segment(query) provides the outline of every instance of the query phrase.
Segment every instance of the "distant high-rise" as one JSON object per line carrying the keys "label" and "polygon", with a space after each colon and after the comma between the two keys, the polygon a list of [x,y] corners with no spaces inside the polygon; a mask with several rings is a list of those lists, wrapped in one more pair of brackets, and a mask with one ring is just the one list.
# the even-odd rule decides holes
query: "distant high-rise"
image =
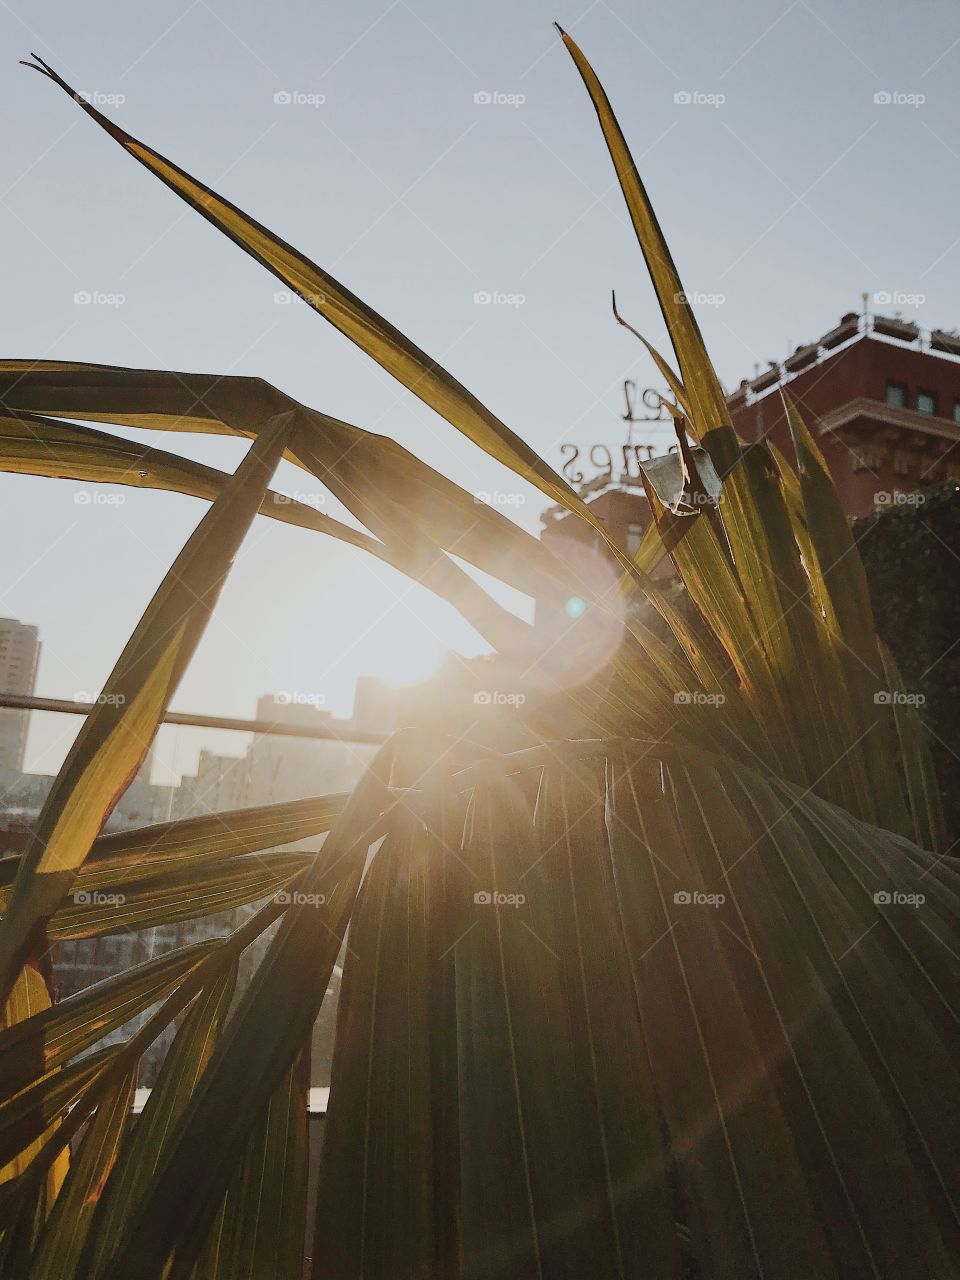
{"label": "distant high-rise", "polygon": [[[34,694],[40,647],[38,628],[10,618],[0,618],[0,692],[29,696]],[[1,708],[0,713],[0,767],[21,771],[23,766],[30,711]]]}
{"label": "distant high-rise", "polygon": [[360,675],[356,681],[352,726],[356,731],[374,734],[388,734],[393,732],[397,726],[401,695],[397,687],[379,677]]}
{"label": "distant high-rise", "polygon": [[249,763],[247,757],[219,754],[205,748],[200,750],[196,774],[183,776],[176,797],[176,817],[183,818],[222,812],[244,807],[247,803]]}
{"label": "distant high-rise", "polygon": [[[247,803],[257,805],[277,802],[350,789],[358,779],[371,752],[362,745],[272,734],[256,734],[248,752]],[[335,731],[339,722],[329,713],[299,694],[267,694],[258,699],[257,718],[274,724]]]}

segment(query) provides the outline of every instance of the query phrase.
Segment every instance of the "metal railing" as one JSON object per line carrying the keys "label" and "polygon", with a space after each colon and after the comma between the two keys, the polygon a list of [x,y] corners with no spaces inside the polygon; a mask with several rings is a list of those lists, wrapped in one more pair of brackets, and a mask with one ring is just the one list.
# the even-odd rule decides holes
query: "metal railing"
{"label": "metal railing", "polygon": [[[233,730],[255,734],[271,734],[279,736],[380,745],[386,741],[388,735],[349,729],[338,729],[327,726],[302,725],[290,722],[213,716],[173,711],[168,711],[162,718],[162,723],[181,726]],[[43,698],[0,691],[0,709],[22,710],[87,715],[94,709],[97,703],[64,699]]]}

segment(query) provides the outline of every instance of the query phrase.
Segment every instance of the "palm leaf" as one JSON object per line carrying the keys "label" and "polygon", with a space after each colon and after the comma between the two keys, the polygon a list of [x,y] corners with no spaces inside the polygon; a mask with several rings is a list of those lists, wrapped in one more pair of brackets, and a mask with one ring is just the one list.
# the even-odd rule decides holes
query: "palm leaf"
{"label": "palm leaf", "polygon": [[[214,501],[230,477],[216,469],[175,454],[90,428],[67,424],[34,414],[0,414],[0,471],[175,492]],[[260,506],[259,513],[280,521],[326,534],[352,545],[376,553],[378,545],[358,531],[290,497],[268,490]]]}
{"label": "palm leaf", "polygon": [[[37,970],[31,966],[26,966],[19,975],[4,1006],[0,1034],[42,1013],[52,1006],[45,982]],[[37,1186],[37,1201],[33,1212],[42,1221],[49,1205],[55,1201],[69,1166],[69,1157],[65,1154],[53,1163],[46,1179]],[[39,1148],[39,1142],[34,1147],[21,1151],[10,1163],[0,1164],[0,1186],[11,1183],[24,1171]]]}
{"label": "palm leaf", "polygon": [[[47,927],[48,937],[57,942],[146,929],[200,918],[227,911],[280,894],[314,862],[314,854],[296,853],[292,854],[248,855],[214,863],[202,872],[194,867],[135,878],[131,883],[123,879],[96,880],[105,887],[75,892],[72,900],[53,913]],[[82,873],[76,883],[87,883]]]}
{"label": "palm leaf", "polygon": [[171,1135],[208,1061],[235,991],[236,963],[221,969],[197,997],[179,1028],[134,1131],[129,1134],[120,1149],[114,1167],[105,1171],[104,1184],[95,1206],[96,1214],[84,1238],[83,1267],[93,1276],[102,1269],[131,1209],[146,1188],[159,1161],[164,1144],[170,1141]]}
{"label": "palm leaf", "polygon": [[165,996],[218,945],[216,940],[209,939],[161,955],[128,972],[112,975],[15,1023],[0,1033],[0,1092],[7,1096],[24,1087],[36,1073],[48,1073],[92,1045]]}
{"label": "palm leaf", "polygon": [[302,1280],[308,1168],[307,1100],[309,1077],[309,1055],[301,1054],[269,1101],[265,1112],[254,1127],[224,1201],[194,1266],[195,1247],[181,1248],[170,1271],[170,1280],[231,1280],[242,1275],[274,1277],[278,1280]]}
{"label": "palm leaf", "polygon": [[[423,837],[388,836],[360,899],[347,960],[314,1246],[314,1275],[363,1274],[440,1273],[443,1223],[458,1223],[465,1274],[645,1275],[654,1249],[657,1276],[682,1275],[676,1221],[707,1275],[831,1274],[874,1257],[879,1274],[895,1274],[903,1240],[917,1241],[926,1274],[947,1274],[957,1243],[949,1189],[960,1185],[948,1134],[956,1133],[957,1072],[956,961],[947,948],[960,877],[935,882],[936,857],[791,785],[693,749],[669,752],[638,742],[583,745],[553,762],[536,791],[536,815],[521,789],[486,791],[492,763],[480,769],[465,841],[440,860]],[[876,905],[877,886],[927,887],[927,915]],[[476,889],[526,896],[521,906],[472,903]],[[440,1177],[439,1153],[455,1153],[456,1182]],[[435,812],[425,820],[434,840],[452,828]],[[870,1119],[849,1133],[849,1097]],[[683,894],[725,894],[719,906],[684,901]],[[399,1168],[418,1169],[424,1181],[412,1186],[396,1176]],[[442,1080],[460,1103],[452,1108],[436,1087]],[[588,1107],[591,1122],[569,1126]],[[904,1018],[919,1037],[903,1039]]]}
{"label": "palm leaf", "polygon": [[[0,1161],[30,1156],[1,1199],[9,1264],[23,1268],[42,1218],[41,1179],[87,1117],[94,1117],[57,1217],[62,1247],[42,1240],[37,1265],[57,1256],[102,1280],[297,1274],[306,1184],[305,1045],[342,947],[346,958],[312,1253],[313,1276],[575,1277],[950,1276],[960,1255],[960,1067],[954,939],[960,872],[932,851],[942,827],[917,717],[877,708],[872,694],[900,679],[877,639],[861,566],[829,477],[810,434],[791,409],[799,476],[766,444],[745,448],[731,430],[724,398],[655,215],[604,90],[577,46],[563,35],[590,95],[670,332],[679,372],[649,348],[677,401],[679,455],[645,469],[654,526],[633,562],[549,467],[449,374],[323,270],[85,103],[42,60],[38,65],[120,144],[452,425],[600,533],[630,577],[607,595],[584,588],[547,551],[388,441],[300,405],[261,381],[13,360],[0,365],[0,393],[14,420],[54,440],[59,417],[134,427],[236,433],[312,472],[371,534],[369,550],[452,601],[497,647],[508,678],[563,669],[535,651],[528,628],[498,613],[452,554],[554,604],[573,589],[593,606],[569,633],[547,639],[573,670],[591,653],[600,620],[622,619],[623,641],[601,673],[488,733],[465,715],[393,738],[346,803],[234,815],[93,840],[138,757],[132,746],[109,760],[99,738],[113,723],[99,715],[40,824],[45,842],[77,805],[60,882],[38,844],[17,862],[5,931],[10,980],[48,929],[107,928],[106,912],[81,919],[63,894],[77,884],[122,886],[135,923],[184,917],[191,893],[204,909],[261,891],[276,872],[297,889],[289,905],[272,898],[250,922],[165,979],[144,966],[110,987],[37,1011],[0,1034],[11,1096],[0,1107]],[[177,632],[169,600],[142,622],[117,670],[140,660],[148,677],[126,688],[148,739],[206,615],[182,609]],[[146,1117],[117,1144],[123,1083],[146,1044],[193,1001]],[[209,512],[233,547],[265,496],[236,474]],[[79,1060],[127,1008],[147,1001],[156,981],[162,1005],[125,1044]],[[264,959],[228,1018],[233,966],[244,945],[282,915]],[[312,822],[328,834],[319,855],[257,855]],[[209,562],[195,538],[198,594],[214,597],[231,553]],[[681,606],[647,576],[669,553],[687,592]],[[109,1176],[97,1210],[73,1209],[98,1163]],[[137,451],[98,432],[96,445],[118,474]],[[76,466],[94,437],[63,427]],[[169,486],[200,482],[172,460]],[[281,417],[287,435],[268,440],[267,423]]]}
{"label": "palm leaf", "polygon": [[253,444],[234,476],[197,527],[163,581],[104,686],[104,696],[87,717],[48,796],[18,870],[0,929],[0,982],[12,983],[31,947],[37,945],[44,922],[70,886],[93,841],[127,783],[134,776],[205,627],[233,557],[262,500],[268,482],[284,445],[289,422],[282,418]]}
{"label": "palm leaf", "polygon": [[628,571],[632,564],[602,524],[570,487],[530,447],[441,366],[328,273],[170,161],[126,133],[75,92],[48,64],[34,54],[35,67],[58,85],[119,144],[200,214],[280,279],[409,390],[489,454],[592,525]]}
{"label": "palm leaf", "polygon": [[130,878],[141,872],[152,874],[159,865],[170,871],[186,861],[226,858],[296,842],[327,832],[349,797],[345,792],[192,817],[102,835],[94,842],[85,870],[92,874],[114,875],[117,871]]}
{"label": "palm leaf", "polygon": [[61,1193],[57,1200],[29,1271],[30,1280],[59,1280],[63,1277],[76,1274],[83,1242],[105,1182],[116,1161],[121,1142],[130,1122],[136,1085],[136,1068],[126,1071],[119,1083],[99,1107],[84,1136]]}
{"label": "palm leaf", "polygon": [[[0,399],[13,409],[41,406],[49,415],[88,418],[113,424],[179,431],[199,431],[255,436],[271,413],[295,411],[295,452],[288,459],[312,472],[376,537],[372,538],[307,507],[280,500],[282,495],[265,498],[262,508],[267,514],[321,531],[369,552],[452,603],[496,647],[516,647],[528,641],[527,628],[500,606],[440,550],[446,548],[527,594],[563,602],[573,591],[591,599],[594,586],[566,569],[545,547],[495,508],[466,492],[392,441],[305,407],[257,380],[55,363],[38,361],[0,361]],[[176,455],[166,455],[166,486],[194,493],[201,481],[211,484],[219,472],[199,477],[189,468],[175,485]],[[51,452],[33,442],[29,447],[32,466],[52,466]],[[137,460],[141,446],[119,442],[122,459]],[[129,471],[127,483],[147,483],[138,474],[142,467]]]}
{"label": "palm leaf", "polygon": [[211,1227],[254,1124],[262,1117],[264,1102],[281,1086],[317,1015],[339,951],[370,844],[379,833],[394,747],[388,743],[377,755],[332,828],[312,871],[299,882],[298,899],[285,910],[279,929],[221,1037],[185,1111],[176,1136],[146,1195],[129,1216],[103,1280],[117,1280],[132,1273],[146,1277],[161,1274],[167,1258],[182,1244],[196,1254]]}
{"label": "palm leaf", "polygon": [[114,1046],[99,1051],[64,1068],[56,1068],[44,1074],[34,1075],[29,1086],[0,1103],[0,1168],[9,1167],[13,1172],[26,1175],[53,1135],[52,1131],[70,1109],[79,1110],[79,1103],[98,1081],[102,1081],[119,1054],[119,1047]]}

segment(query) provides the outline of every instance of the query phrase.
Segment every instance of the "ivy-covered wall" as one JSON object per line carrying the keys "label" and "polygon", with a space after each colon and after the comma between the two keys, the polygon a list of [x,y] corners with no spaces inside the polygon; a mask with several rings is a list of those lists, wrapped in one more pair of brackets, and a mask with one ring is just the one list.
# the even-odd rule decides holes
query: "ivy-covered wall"
{"label": "ivy-covered wall", "polygon": [[951,852],[960,855],[960,606],[960,486],[950,483],[855,520],[854,532],[866,570],[878,631],[893,653],[908,691],[924,695],[920,711],[927,729],[947,824],[948,844],[958,842]]}

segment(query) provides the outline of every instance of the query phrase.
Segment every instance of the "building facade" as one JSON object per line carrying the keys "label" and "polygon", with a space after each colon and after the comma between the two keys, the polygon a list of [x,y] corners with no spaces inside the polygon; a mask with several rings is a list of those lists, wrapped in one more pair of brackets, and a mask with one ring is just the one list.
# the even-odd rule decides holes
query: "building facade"
{"label": "building facade", "polygon": [[923,333],[917,325],[896,318],[848,313],[836,328],[741,388],[728,399],[733,427],[747,441],[767,439],[794,460],[780,388],[790,396],[821,448],[847,514],[857,517],[960,476],[960,337],[941,331]]}
{"label": "building facade", "polygon": [[[37,669],[41,647],[37,627],[9,618],[0,618],[0,690],[7,693],[32,696],[35,691]],[[30,712],[3,708],[0,711],[0,767],[19,772],[23,767]]]}
{"label": "building facade", "polygon": [[[847,313],[834,328],[750,380],[745,379],[727,399],[731,423],[745,442],[767,440],[795,463],[781,390],[791,397],[814,436],[831,471],[844,509],[850,517],[864,515],[960,476],[960,336],[943,330],[925,331],[911,321],[865,313]],[[651,517],[643,486],[626,471],[601,474],[580,487],[581,495],[622,548],[633,554]],[[562,556],[568,556],[574,544],[600,559],[613,560],[596,533],[559,506],[544,511],[542,539]]]}
{"label": "building facade", "polygon": [[[349,790],[359,778],[373,751],[367,745],[331,740],[326,741],[278,734],[257,734],[254,738],[247,755],[247,804],[260,805]],[[331,713],[308,701],[299,701],[296,695],[268,694],[257,700],[257,719],[274,725],[334,731],[339,727],[345,727],[344,722],[335,720]]]}
{"label": "building facade", "polygon": [[173,817],[182,819],[246,807],[249,802],[249,757],[221,754],[202,747],[199,753],[196,774],[182,776],[175,798]]}

